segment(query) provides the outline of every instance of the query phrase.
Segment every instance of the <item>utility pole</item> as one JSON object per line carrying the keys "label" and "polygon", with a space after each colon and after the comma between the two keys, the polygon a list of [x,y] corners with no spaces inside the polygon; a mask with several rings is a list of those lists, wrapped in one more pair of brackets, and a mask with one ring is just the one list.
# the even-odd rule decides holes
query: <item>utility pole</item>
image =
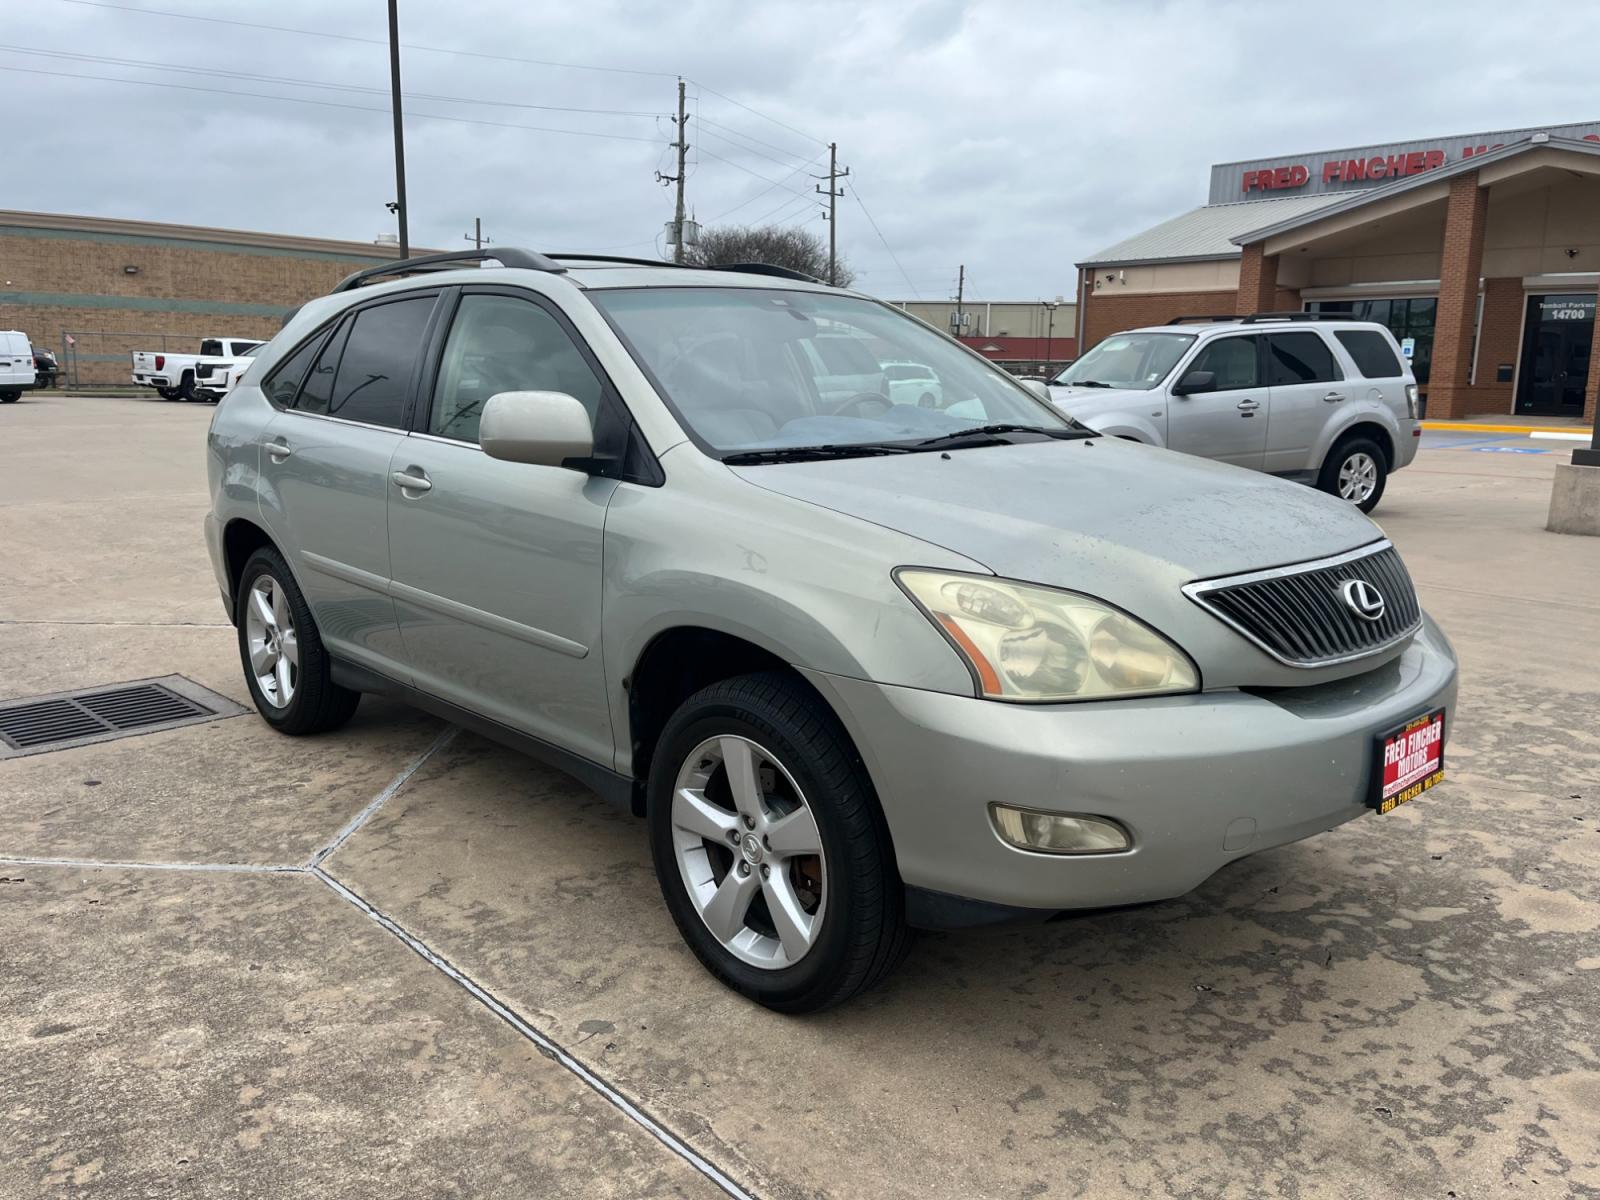
{"label": "utility pole", "polygon": [[397,192],[395,210],[398,221],[399,259],[409,258],[408,216],[405,173],[400,73],[400,49],[398,31],[397,0],[388,0],[388,13],[393,125]]}
{"label": "utility pole", "polygon": [[1040,301],[1048,314],[1045,362],[1045,374],[1049,376],[1052,357],[1053,329],[1054,313],[1060,301],[1054,302]]}
{"label": "utility pole", "polygon": [[465,240],[473,241],[476,249],[481,250],[484,245],[491,243],[492,239],[482,234],[480,217],[475,217],[473,233],[463,235]]}
{"label": "utility pole", "polygon": [[674,262],[682,264],[684,257],[685,191],[687,142],[686,123],[686,92],[684,79],[679,78],[677,85],[678,98],[677,137],[676,146],[677,150],[676,197],[674,225]]}
{"label": "utility pole", "polygon": [[827,175],[813,177],[827,182],[827,188],[815,187],[816,194],[828,196],[829,202],[825,218],[829,224],[829,251],[828,282],[830,286],[837,286],[837,243],[836,200],[844,194],[843,187],[836,187],[837,182],[851,174],[848,167],[841,172],[837,166],[837,143],[829,143],[830,167]]}
{"label": "utility pole", "polygon": [[952,323],[954,327],[952,335],[959,340],[960,331],[963,327],[963,313],[962,309],[964,293],[964,263],[958,267],[958,288],[956,300],[956,310],[955,317]]}

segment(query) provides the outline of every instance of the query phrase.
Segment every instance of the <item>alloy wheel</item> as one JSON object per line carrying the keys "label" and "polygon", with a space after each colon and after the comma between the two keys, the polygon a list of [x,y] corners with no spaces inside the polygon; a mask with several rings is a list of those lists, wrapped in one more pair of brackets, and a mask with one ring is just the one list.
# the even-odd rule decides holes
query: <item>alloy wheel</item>
{"label": "alloy wheel", "polygon": [[275,708],[285,708],[292,702],[298,683],[300,657],[298,641],[292,618],[287,591],[271,574],[256,576],[246,600],[245,622],[250,669],[261,695]]}
{"label": "alloy wheel", "polygon": [[1363,503],[1371,497],[1377,485],[1378,473],[1377,464],[1371,455],[1363,451],[1357,451],[1346,458],[1341,465],[1338,478],[1338,489],[1340,497],[1355,504]]}
{"label": "alloy wheel", "polygon": [[815,945],[826,915],[826,861],[815,817],[795,779],[774,754],[748,738],[722,734],[699,743],[684,760],[678,772],[671,804],[671,831],[676,862],[687,894],[708,930],[731,955],[754,967],[775,970],[794,965]]}

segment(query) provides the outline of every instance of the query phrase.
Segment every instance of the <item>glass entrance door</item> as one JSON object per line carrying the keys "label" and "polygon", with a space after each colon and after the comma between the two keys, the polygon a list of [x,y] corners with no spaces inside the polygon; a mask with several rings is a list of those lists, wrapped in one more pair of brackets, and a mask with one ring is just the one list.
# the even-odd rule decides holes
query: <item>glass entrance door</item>
{"label": "glass entrance door", "polygon": [[1582,416],[1594,331],[1596,296],[1592,294],[1529,296],[1516,402],[1516,413],[1557,416]]}

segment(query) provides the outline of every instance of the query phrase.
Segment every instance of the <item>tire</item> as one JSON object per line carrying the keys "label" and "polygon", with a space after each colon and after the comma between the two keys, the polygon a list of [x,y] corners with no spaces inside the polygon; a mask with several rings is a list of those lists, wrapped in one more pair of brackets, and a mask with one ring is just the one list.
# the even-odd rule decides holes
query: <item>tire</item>
{"label": "tire", "polygon": [[10,389],[0,390],[0,403],[14,403],[21,399],[21,390]]}
{"label": "tire", "polygon": [[[235,620],[242,666],[253,701],[263,719],[281,733],[296,736],[333,731],[346,723],[355,712],[362,695],[333,683],[330,674],[330,659],[323,646],[310,611],[282,556],[274,548],[261,547],[248,559],[240,578],[236,600]],[[260,674],[271,677],[271,685],[264,685],[252,660],[252,652],[268,651],[261,661],[270,668]],[[290,654],[272,653],[272,646],[285,647],[292,640],[295,650]],[[251,608],[258,602],[258,583],[260,594],[266,598],[266,610]],[[292,660],[282,671],[276,667],[279,659]],[[289,681],[285,703],[283,685],[285,677]],[[285,617],[290,638],[283,637]],[[270,630],[276,634],[269,640],[264,636]],[[264,619],[269,611],[274,620]]]}
{"label": "tire", "polygon": [[174,390],[174,398],[186,402],[194,399],[194,378],[192,372],[185,372],[178,388]]}
{"label": "tire", "polygon": [[164,400],[173,401],[180,398],[178,389],[170,388],[157,388],[158,393]]}
{"label": "tire", "polygon": [[1370,513],[1377,505],[1385,490],[1388,471],[1387,458],[1381,447],[1371,439],[1358,434],[1338,441],[1325,460],[1318,479],[1319,489],[1355,504],[1364,513]]}
{"label": "tire", "polygon": [[[773,1010],[788,1013],[814,1012],[839,1003],[878,983],[902,960],[911,943],[903,896],[887,828],[865,769],[831,710],[799,681],[782,673],[761,673],[723,680],[692,695],[669,720],[658,742],[649,777],[647,812],[652,853],[665,902],[683,938],[708,971],[728,987]],[[731,796],[729,764],[741,745],[753,753],[759,778],[756,825]],[[721,923],[724,935],[712,931],[714,899],[737,880],[749,880],[742,917]],[[782,897],[799,906],[799,921],[783,923],[792,940],[785,943],[772,912],[786,911]],[[693,809],[679,796],[684,787],[696,787],[703,804]],[[814,822],[793,821],[804,810]],[[820,854],[804,853],[814,843]]]}

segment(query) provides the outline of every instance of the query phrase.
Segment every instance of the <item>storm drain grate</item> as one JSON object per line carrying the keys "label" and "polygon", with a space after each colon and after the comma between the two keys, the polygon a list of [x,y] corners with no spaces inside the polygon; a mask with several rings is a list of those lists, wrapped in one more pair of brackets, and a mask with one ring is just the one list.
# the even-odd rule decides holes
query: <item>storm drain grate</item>
{"label": "storm drain grate", "polygon": [[238,715],[245,709],[183,677],[177,675],[0,703],[0,758],[45,752]]}

